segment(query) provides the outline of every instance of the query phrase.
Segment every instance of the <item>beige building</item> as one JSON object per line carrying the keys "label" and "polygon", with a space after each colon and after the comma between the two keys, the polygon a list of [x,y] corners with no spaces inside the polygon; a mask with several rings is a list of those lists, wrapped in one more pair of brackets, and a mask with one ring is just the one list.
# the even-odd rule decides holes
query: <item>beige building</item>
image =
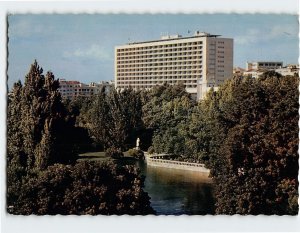
{"label": "beige building", "polygon": [[287,65],[286,67],[282,67],[282,68],[275,69],[275,71],[283,76],[299,76],[299,65]]}
{"label": "beige building", "polygon": [[257,78],[261,76],[264,72],[269,71],[274,71],[282,75],[283,76],[291,76],[298,75],[299,73],[299,65],[288,65],[284,67],[283,66],[283,62],[265,61],[261,61],[257,62],[247,62],[246,68],[248,69],[244,73],[245,76],[250,76],[254,78]]}
{"label": "beige building", "polygon": [[246,70],[248,71],[255,70],[273,70],[279,68],[281,68],[283,66],[283,62],[275,61],[258,61],[254,62],[247,62],[246,66]]}
{"label": "beige building", "polygon": [[233,70],[233,75],[242,76],[243,76],[243,75],[245,71],[246,70],[240,67],[234,67]]}
{"label": "beige building", "polygon": [[59,84],[60,86],[58,90],[61,94],[62,97],[65,98],[72,99],[78,97],[89,97],[95,94],[97,94],[103,89],[101,88],[105,88],[105,92],[108,93],[114,86],[114,84],[111,80],[110,82],[102,81],[98,83],[94,82],[92,82],[89,84],[85,84],[78,81],[68,81],[64,79],[59,79]]}
{"label": "beige building", "polygon": [[210,88],[216,88],[226,80],[232,78],[233,72],[233,39],[227,38],[222,38],[216,35],[211,35],[207,33],[196,32],[194,36],[184,37],[179,35],[169,36],[163,36],[160,40],[131,43],[115,47],[115,87],[121,90],[130,86],[135,89],[149,89],[155,86],[165,83],[171,84],[182,83],[185,85],[187,92],[191,93],[194,98],[202,99]]}
{"label": "beige building", "polygon": [[244,73],[245,76],[249,76],[253,78],[257,78],[263,74],[264,72],[274,70],[283,66],[283,62],[277,61],[256,61],[254,62],[247,62],[246,65],[246,70]]}
{"label": "beige building", "polygon": [[102,89],[103,87],[105,91],[105,93],[109,93],[112,88],[114,88],[114,81],[101,81],[99,82],[91,82],[88,86],[94,90],[93,93],[94,94],[98,94]]}
{"label": "beige building", "polygon": [[265,70],[247,70],[249,71],[245,71],[243,74],[244,76],[248,76],[254,78],[258,78],[265,72],[267,71]]}

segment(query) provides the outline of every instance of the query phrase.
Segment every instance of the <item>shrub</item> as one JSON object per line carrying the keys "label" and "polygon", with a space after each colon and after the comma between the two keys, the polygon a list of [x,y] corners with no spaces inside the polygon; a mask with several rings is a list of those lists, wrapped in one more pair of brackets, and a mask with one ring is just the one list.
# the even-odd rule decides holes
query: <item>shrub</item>
{"label": "shrub", "polygon": [[144,154],[142,150],[133,149],[129,149],[128,151],[128,155],[133,157],[137,159],[144,159]]}
{"label": "shrub", "polygon": [[114,147],[110,147],[112,148],[108,148],[105,153],[106,156],[109,157],[110,157],[114,159],[118,159],[124,157],[124,155],[122,151],[121,150]]}
{"label": "shrub", "polygon": [[152,146],[151,145],[148,149],[148,153],[151,154],[155,153],[154,147]]}

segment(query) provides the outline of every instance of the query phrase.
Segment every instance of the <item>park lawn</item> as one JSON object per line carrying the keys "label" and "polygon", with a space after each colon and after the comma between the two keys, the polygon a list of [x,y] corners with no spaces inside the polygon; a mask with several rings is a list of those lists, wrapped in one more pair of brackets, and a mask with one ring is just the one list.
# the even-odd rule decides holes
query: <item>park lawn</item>
{"label": "park lawn", "polygon": [[83,161],[87,160],[92,161],[109,161],[112,159],[109,157],[105,156],[105,152],[89,152],[80,154],[79,155],[78,161]]}
{"label": "park lawn", "polygon": [[[109,157],[105,156],[105,152],[101,151],[103,152],[90,152],[79,154],[78,162],[79,161],[83,161],[87,160],[92,161],[111,161],[113,160]],[[125,153],[124,151],[124,155],[125,157],[129,157],[128,154],[127,150]]]}

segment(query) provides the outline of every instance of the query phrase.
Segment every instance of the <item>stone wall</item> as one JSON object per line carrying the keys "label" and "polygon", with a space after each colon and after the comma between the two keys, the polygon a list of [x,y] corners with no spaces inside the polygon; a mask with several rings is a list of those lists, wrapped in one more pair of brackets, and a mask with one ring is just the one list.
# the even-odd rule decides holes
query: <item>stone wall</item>
{"label": "stone wall", "polygon": [[209,175],[210,171],[209,169],[205,168],[203,164],[196,163],[192,163],[179,161],[170,160],[160,159],[151,158],[150,156],[145,156],[146,158],[147,165],[152,166],[163,167],[175,169],[180,169],[194,171],[198,171],[207,174],[207,176]]}

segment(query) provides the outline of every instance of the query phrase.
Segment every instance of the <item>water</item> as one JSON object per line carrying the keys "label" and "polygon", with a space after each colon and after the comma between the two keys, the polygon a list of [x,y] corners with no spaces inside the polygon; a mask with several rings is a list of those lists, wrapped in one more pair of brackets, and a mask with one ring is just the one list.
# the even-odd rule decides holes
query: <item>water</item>
{"label": "water", "polygon": [[[148,193],[151,198],[151,207],[155,210],[157,215],[180,215],[184,214],[191,215],[197,215],[214,214],[214,209],[213,190],[211,180],[195,171],[182,170],[148,166],[144,161],[138,161],[138,162],[130,157],[125,157],[124,159],[115,161],[120,165],[134,165],[138,166],[145,177],[145,185],[144,190]],[[83,160],[107,160],[105,154],[101,152],[95,153],[88,153],[81,155]]]}
{"label": "water", "polygon": [[139,162],[136,164],[140,167],[142,174],[146,176],[145,181],[145,186],[144,188],[151,198],[151,207],[155,210],[157,215],[180,215],[184,214],[191,215],[197,215],[214,214],[214,205],[212,184],[210,179],[195,171],[190,171],[148,166],[143,162]]}

